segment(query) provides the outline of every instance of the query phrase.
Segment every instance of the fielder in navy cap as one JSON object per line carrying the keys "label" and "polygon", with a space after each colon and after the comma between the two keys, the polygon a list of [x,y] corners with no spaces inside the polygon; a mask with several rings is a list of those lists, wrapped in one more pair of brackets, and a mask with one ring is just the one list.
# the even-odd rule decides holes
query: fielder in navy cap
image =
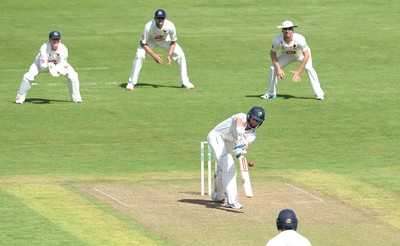
{"label": "fielder in navy cap", "polygon": [[166,12],[162,9],[160,9],[156,11],[155,14],[155,18],[161,18],[165,19],[166,17]]}
{"label": "fielder in navy cap", "polygon": [[193,89],[194,85],[190,81],[187,73],[186,58],[184,53],[177,41],[177,35],[176,28],[173,22],[167,19],[165,10],[159,9],[155,11],[153,19],[146,23],[140,39],[140,43],[137,49],[132,68],[126,87],[127,90],[135,90],[136,86],[138,82],[139,74],[142,68],[146,55],[148,55],[152,57],[156,63],[165,64],[161,54],[154,50],[156,48],[160,48],[167,52],[167,59],[166,66],[170,67],[173,60],[178,64],[178,70],[180,74],[181,82],[181,87],[187,89]]}
{"label": "fielder in navy cap", "polygon": [[49,39],[61,39],[61,35],[60,32],[56,31],[53,31],[49,33]]}

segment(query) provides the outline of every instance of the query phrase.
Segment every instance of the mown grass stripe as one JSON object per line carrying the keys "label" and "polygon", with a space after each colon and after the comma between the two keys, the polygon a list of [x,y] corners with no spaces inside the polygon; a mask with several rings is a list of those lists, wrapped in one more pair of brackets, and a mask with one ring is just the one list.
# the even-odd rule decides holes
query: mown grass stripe
{"label": "mown grass stripe", "polygon": [[135,230],[132,226],[108,213],[91,202],[63,187],[55,185],[48,185],[37,184],[33,185],[9,186],[4,190],[14,196],[30,207],[38,213],[81,240],[91,245],[156,245],[157,243],[152,239]]}

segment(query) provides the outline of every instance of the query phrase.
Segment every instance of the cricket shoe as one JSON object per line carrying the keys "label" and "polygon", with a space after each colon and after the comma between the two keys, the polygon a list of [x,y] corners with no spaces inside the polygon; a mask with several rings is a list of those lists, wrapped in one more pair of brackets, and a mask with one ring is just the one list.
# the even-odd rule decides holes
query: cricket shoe
{"label": "cricket shoe", "polygon": [[323,96],[320,96],[315,99],[320,100],[322,100],[320,101],[324,100],[324,97]]}
{"label": "cricket shoe", "polygon": [[187,82],[181,86],[183,87],[181,88],[188,89],[194,89],[195,87],[191,82]]}
{"label": "cricket shoe", "polygon": [[260,97],[263,99],[274,99],[278,97],[275,95],[271,95],[273,96],[268,95],[268,93],[265,94]]}
{"label": "cricket shoe", "polygon": [[233,202],[235,203],[229,204],[229,202],[226,206],[227,208],[238,209],[242,209],[244,206],[237,201]]}
{"label": "cricket shoe", "polygon": [[131,83],[128,82],[126,86],[126,90],[131,90],[131,91],[135,89],[135,86]]}
{"label": "cricket shoe", "polygon": [[21,95],[22,94],[17,94],[15,103],[18,104],[23,104],[25,100],[25,96]]}

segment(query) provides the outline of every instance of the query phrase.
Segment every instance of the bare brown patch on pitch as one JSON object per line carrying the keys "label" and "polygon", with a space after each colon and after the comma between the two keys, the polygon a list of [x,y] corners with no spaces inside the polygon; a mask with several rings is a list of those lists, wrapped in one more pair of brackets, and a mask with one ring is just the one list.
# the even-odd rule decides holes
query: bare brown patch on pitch
{"label": "bare brown patch on pitch", "polygon": [[388,245],[396,245],[400,240],[399,231],[376,220],[373,216],[358,209],[297,184],[290,184],[283,181],[263,182],[253,181],[254,198],[245,198],[240,184],[238,184],[240,199],[245,208],[241,210],[228,209],[211,201],[209,196],[201,196],[198,177],[189,177],[179,180],[167,180],[163,178],[154,177],[150,180],[137,182],[101,182],[94,184],[77,187],[131,218],[138,224],[161,235],[174,245],[264,245],[266,241],[278,233],[276,229],[275,220],[279,211],[284,208],[290,208],[296,211],[300,220],[298,231],[310,239],[314,245],[377,245],[381,243]]}

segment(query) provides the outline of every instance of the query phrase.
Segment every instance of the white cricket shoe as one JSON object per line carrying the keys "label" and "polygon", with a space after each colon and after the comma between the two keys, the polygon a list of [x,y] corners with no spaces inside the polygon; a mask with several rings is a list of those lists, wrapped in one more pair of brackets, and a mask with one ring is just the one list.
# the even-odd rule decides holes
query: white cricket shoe
{"label": "white cricket shoe", "polygon": [[274,99],[278,97],[275,95],[271,95],[273,96],[268,95],[268,93],[265,94],[261,96],[259,96],[263,99]]}
{"label": "white cricket shoe", "polygon": [[133,84],[129,82],[128,82],[126,86],[126,90],[131,90],[131,91],[135,89],[135,88],[134,84]]}
{"label": "white cricket shoe", "polygon": [[188,82],[184,84],[183,83],[182,88],[187,89],[193,89],[196,87],[190,82]]}
{"label": "white cricket shoe", "polygon": [[228,208],[237,209],[243,209],[241,208],[245,207],[236,200],[234,203],[230,204],[229,203],[225,206]]}
{"label": "white cricket shoe", "polygon": [[17,94],[15,103],[18,104],[23,104],[25,100],[25,96],[21,95],[22,94]]}

